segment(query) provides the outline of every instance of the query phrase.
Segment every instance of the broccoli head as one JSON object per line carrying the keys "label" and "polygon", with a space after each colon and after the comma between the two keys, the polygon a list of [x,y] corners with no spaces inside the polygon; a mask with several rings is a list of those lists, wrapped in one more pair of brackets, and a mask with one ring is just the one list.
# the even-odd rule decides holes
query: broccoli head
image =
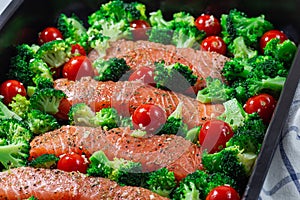
{"label": "broccoli head", "polygon": [[70,57],[71,53],[71,46],[64,40],[55,40],[42,44],[36,53],[36,57],[43,60],[50,68],[57,68],[61,66],[66,62],[67,62]]}
{"label": "broccoli head", "polygon": [[31,140],[33,135],[31,131],[29,129],[26,123],[23,121],[12,118],[8,119],[6,119],[0,120],[0,138],[4,137],[8,143],[19,140],[29,141]]}
{"label": "broccoli head", "polygon": [[40,77],[45,78],[52,80],[53,80],[53,75],[51,71],[49,66],[48,66],[46,62],[45,62],[41,59],[33,58],[35,59],[30,60],[29,65],[29,69],[35,76],[33,78],[33,82],[35,82],[35,79]]}
{"label": "broccoli head", "polygon": [[45,133],[49,131],[54,130],[60,127],[60,125],[57,120],[53,115],[46,113],[40,110],[35,109],[31,109],[27,114],[27,118],[25,120],[29,127],[29,128],[33,134],[37,135]]}
{"label": "broccoli head", "polygon": [[157,28],[173,30],[174,28],[174,20],[170,20],[170,21],[165,20],[161,10],[159,10],[149,13],[150,17],[149,16],[149,20],[151,27],[157,27]]}
{"label": "broccoli head", "polygon": [[110,129],[118,127],[119,122],[120,118],[116,109],[111,107],[107,108],[103,108],[97,112],[96,112],[94,117],[91,119],[91,123],[95,126],[100,126],[107,129]]}
{"label": "broccoli head", "polygon": [[72,125],[78,125],[89,126],[93,126],[92,122],[90,121],[95,117],[95,113],[87,104],[83,103],[79,103],[72,105],[72,106],[69,111],[68,115],[69,119],[69,123]]}
{"label": "broccoli head", "polygon": [[99,57],[102,57],[106,55],[106,49],[109,48],[110,44],[109,45],[110,37],[106,36],[103,35],[100,30],[97,29],[92,27],[89,27],[87,31],[88,37],[88,42],[91,49],[97,53]]}
{"label": "broccoli head", "polygon": [[45,89],[38,90],[33,93],[30,99],[30,104],[32,109],[37,109],[42,111],[46,113],[54,115],[55,114],[59,111],[59,107],[60,103],[63,98],[66,98],[66,94],[63,91],[52,88],[43,88]]}
{"label": "broccoli head", "polygon": [[140,19],[143,20],[147,20],[146,12],[146,8],[145,4],[138,2],[131,2],[127,3],[124,3],[124,7],[125,13],[129,22]]}
{"label": "broccoli head", "polygon": [[[22,119],[17,113],[9,109],[9,107],[7,107],[1,100],[0,102],[0,120],[14,118],[20,120]],[[19,108],[15,108],[17,109]],[[18,110],[14,110],[16,111]]]}
{"label": "broccoli head", "polygon": [[146,33],[149,35],[148,40],[151,42],[153,42],[165,44],[171,44],[173,35],[173,30],[168,29],[164,28],[157,27],[153,27]]}
{"label": "broccoli head", "polygon": [[183,92],[188,88],[192,86],[196,83],[197,79],[197,76],[193,74],[193,71],[187,66],[183,64],[179,63],[177,63],[169,65],[165,65],[165,64],[165,61],[157,62],[155,64],[154,77],[154,81],[155,81],[158,88],[167,89],[177,92]]}
{"label": "broccoli head", "polygon": [[105,60],[101,58],[99,58],[93,62],[93,65],[97,71],[99,75],[95,76],[94,78],[95,80],[104,81],[112,81],[116,82],[120,80],[122,77],[130,68],[127,64],[124,58],[120,58],[112,57],[111,59]]}
{"label": "broccoli head", "polygon": [[53,154],[44,154],[40,156],[39,156],[33,160],[28,164],[31,167],[38,168],[55,169],[57,167],[57,163],[59,159],[59,157],[58,157]]}
{"label": "broccoli head", "polygon": [[181,27],[177,27],[174,31],[172,39],[172,42],[176,47],[181,48],[197,48],[199,47],[202,40],[205,36],[205,32],[201,31],[195,26],[185,26]]}
{"label": "broccoli head", "polygon": [[244,37],[240,36],[238,36],[229,44],[227,49],[229,53],[228,54],[232,57],[236,58],[240,58],[244,59],[251,58],[258,55],[258,51],[246,43]]}
{"label": "broccoli head", "polygon": [[161,168],[157,170],[149,173],[149,176],[147,182],[147,188],[156,193],[162,196],[166,197],[170,197],[170,195],[177,185],[177,182],[174,175],[174,172],[169,171],[167,168]]}
{"label": "broccoli head", "polygon": [[12,101],[9,105],[11,111],[19,116],[23,119],[26,118],[27,114],[30,108],[30,102],[25,96],[18,94],[14,97],[13,97]]}

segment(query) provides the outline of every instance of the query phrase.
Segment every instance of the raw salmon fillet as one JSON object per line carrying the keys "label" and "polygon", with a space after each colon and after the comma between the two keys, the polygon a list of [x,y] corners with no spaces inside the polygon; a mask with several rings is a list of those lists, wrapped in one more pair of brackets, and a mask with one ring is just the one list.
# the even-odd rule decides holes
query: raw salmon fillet
{"label": "raw salmon fillet", "polygon": [[55,88],[63,91],[66,95],[71,105],[81,102],[88,104],[93,110],[98,111],[103,108],[108,107],[113,107],[117,109],[119,113],[126,116],[130,116],[139,105],[147,103],[158,105],[165,109],[168,116],[175,110],[180,101],[183,103],[182,113],[183,115],[183,120],[190,128],[201,125],[206,121],[220,115],[224,110],[224,106],[221,104],[203,104],[194,98],[170,91],[162,90],[140,82],[133,81],[111,82],[113,81],[101,82],[97,81],[89,77],[84,77],[77,81],[70,81],[66,79],[56,79],[54,86]]}
{"label": "raw salmon fillet", "polygon": [[[222,79],[221,71],[225,63],[229,58],[218,53],[200,50],[196,50],[191,48],[178,48],[173,45],[166,45],[159,43],[141,40],[137,41],[131,41],[123,39],[115,42],[110,42],[110,47],[107,49],[106,54],[103,58],[108,59],[113,57],[124,58],[129,66],[134,70],[139,68],[145,66],[153,67],[155,62],[163,60],[168,64],[173,64],[177,62],[181,63],[188,66],[193,70],[194,74],[198,76],[198,80],[194,87],[195,91],[197,91],[205,86],[205,79],[209,76]],[[93,60],[97,59],[97,55],[93,55],[93,50],[89,57]]]}
{"label": "raw salmon fillet", "polygon": [[170,171],[173,171],[178,181],[179,180],[198,169],[201,169],[201,157],[200,148],[194,144],[180,136],[174,135],[151,135],[153,136],[139,138],[131,136],[132,131],[128,128],[117,128],[106,131],[99,127],[95,128],[79,126],[71,126],[67,125],[55,130],[36,137],[31,141],[30,159],[33,159],[43,154],[54,154],[58,156],[70,152],[79,152],[89,156],[96,151],[102,150],[111,161],[115,157],[142,163],[144,173],[145,172],[153,171],[166,166]]}
{"label": "raw salmon fillet", "polygon": [[0,200],[16,200],[25,199],[34,196],[40,200],[102,200],[106,199],[131,200],[163,200],[167,199],[156,194],[144,188],[127,186],[123,187],[118,185],[117,183],[105,178],[95,177],[89,177],[78,172],[67,172],[55,169],[51,170],[49,169],[24,167],[8,170],[10,171],[0,172]]}

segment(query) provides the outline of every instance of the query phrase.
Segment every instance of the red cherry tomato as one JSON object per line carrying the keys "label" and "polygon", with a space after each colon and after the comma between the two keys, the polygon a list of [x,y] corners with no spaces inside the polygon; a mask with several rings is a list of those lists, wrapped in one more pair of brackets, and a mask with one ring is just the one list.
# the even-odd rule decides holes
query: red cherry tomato
{"label": "red cherry tomato", "polygon": [[44,29],[38,34],[38,43],[41,45],[45,43],[50,41],[59,39],[63,39],[62,32],[61,34],[60,30],[54,27],[48,27]]}
{"label": "red cherry tomato", "polygon": [[88,164],[84,158],[84,157],[79,154],[75,153],[71,152],[73,153],[64,154],[59,160],[57,164],[57,168],[64,171],[70,172],[74,171],[78,171],[82,173],[86,173],[88,165]]}
{"label": "red cherry tomato", "polygon": [[85,50],[81,45],[77,44],[72,44],[71,47],[71,53],[76,56],[81,55],[86,56],[86,52]]}
{"label": "red cherry tomato", "polygon": [[72,105],[70,101],[66,98],[64,98],[60,101],[58,109],[58,112],[54,114],[54,117],[58,119],[67,121],[69,119],[68,114]]}
{"label": "red cherry tomato", "polygon": [[218,186],[211,190],[208,195],[207,194],[206,200],[240,200],[240,197],[238,193],[235,189],[228,185],[224,185],[222,186]]}
{"label": "red cherry tomato", "polygon": [[226,146],[226,142],[232,137],[234,133],[230,125],[227,123],[221,120],[210,120],[205,122],[202,126],[200,130],[199,137],[199,142],[201,146],[201,147],[204,151],[205,149],[210,153],[214,153],[219,151],[225,147]]}
{"label": "red cherry tomato", "polygon": [[281,41],[279,42],[283,42],[283,41],[288,39],[288,38],[282,31],[278,30],[272,30],[265,32],[263,35],[260,39],[260,48],[262,52],[264,52],[263,50],[268,42],[272,39],[277,38]]}
{"label": "red cherry tomato", "polygon": [[153,84],[155,83],[154,78],[154,69],[150,67],[142,67],[138,69],[132,73],[128,79],[130,81],[140,80],[144,82],[145,83],[149,84]]}
{"label": "red cherry tomato", "polygon": [[16,80],[7,80],[1,84],[0,89],[0,93],[4,98],[3,100],[4,104],[8,105],[17,94],[19,94],[23,96],[25,96],[27,95],[26,90],[23,84],[20,82]]}
{"label": "red cherry tomato", "polygon": [[91,62],[87,56],[73,56],[69,61],[64,64],[62,71],[62,76],[70,80],[78,80],[83,77],[88,76],[94,77],[94,69]]}
{"label": "red cherry tomato", "polygon": [[150,28],[150,24],[147,22],[143,20],[135,20],[130,23],[130,27],[132,28],[133,38],[135,40],[146,40],[148,39],[148,35],[146,34],[148,29]]}
{"label": "red cherry tomato", "polygon": [[268,124],[269,123],[271,119],[276,106],[276,101],[273,96],[263,93],[249,98],[244,105],[244,109],[247,113],[251,114],[252,113],[257,112],[264,122],[264,123]]}
{"label": "red cherry tomato", "polygon": [[206,36],[217,35],[219,35],[221,31],[221,26],[219,20],[212,15],[205,14],[201,14],[195,21],[195,26],[200,30],[205,32],[206,34]]}
{"label": "red cherry tomato", "polygon": [[225,55],[226,53],[227,47],[225,43],[221,37],[217,36],[208,36],[210,37],[206,37],[201,43],[201,47],[202,49],[207,51],[216,52],[220,54]]}
{"label": "red cherry tomato", "polygon": [[165,123],[167,118],[165,110],[163,109],[159,106],[151,104],[141,104],[134,112],[132,116],[132,120],[134,128],[137,129],[141,129],[146,131],[150,133],[154,133],[156,131]]}

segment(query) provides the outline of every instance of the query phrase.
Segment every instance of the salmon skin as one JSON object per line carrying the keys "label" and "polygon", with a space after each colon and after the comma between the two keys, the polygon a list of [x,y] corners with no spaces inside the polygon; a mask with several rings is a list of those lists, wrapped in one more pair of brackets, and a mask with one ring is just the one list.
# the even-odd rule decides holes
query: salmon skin
{"label": "salmon skin", "polygon": [[144,173],[145,172],[153,171],[166,166],[170,171],[173,171],[177,180],[180,180],[188,174],[193,172],[201,168],[201,157],[200,148],[196,145],[184,139],[183,137],[175,135],[151,135],[153,136],[139,138],[131,136],[132,131],[128,128],[115,128],[107,131],[102,129],[101,127],[94,128],[90,127],[76,126],[67,125],[55,130],[36,137],[30,142],[30,160],[31,160],[43,154],[54,154],[58,156],[67,153],[73,152],[85,154],[88,158],[94,151],[102,150],[111,161],[114,158],[122,158],[136,162],[140,162],[142,165]]}
{"label": "salmon skin", "polygon": [[[136,70],[143,66],[154,67],[154,63],[159,61],[164,60],[167,65],[176,63],[177,62],[181,63],[190,67],[194,74],[198,76],[197,82],[193,88],[196,92],[201,89],[206,85],[205,79],[209,76],[216,78],[224,79],[221,73],[221,71],[224,66],[225,62],[229,60],[229,58],[218,53],[200,50],[196,50],[192,48],[178,48],[173,45],[168,45],[147,41],[141,40],[137,41],[133,41],[122,39],[115,42],[111,42],[109,47],[106,52],[106,55],[102,58],[107,59],[114,57],[124,58],[132,70]],[[93,60],[97,59],[97,55],[93,55],[92,52],[89,57]]]}
{"label": "salmon skin", "polygon": [[204,104],[193,98],[177,93],[156,88],[138,81],[130,81],[114,82],[110,81],[104,82],[100,82],[95,80],[90,77],[84,77],[77,81],[72,81],[65,79],[59,79],[55,80],[54,85],[55,88],[63,91],[66,95],[71,105],[78,103],[83,102],[90,106],[94,111],[98,111],[103,108],[110,107],[116,108],[119,114],[126,116],[130,116],[139,105],[147,103],[158,105],[165,109],[167,116],[169,116],[176,108],[179,103],[182,102],[183,106],[182,110],[183,120],[188,126],[190,128],[201,125],[206,121],[215,118],[225,111],[223,104]]}
{"label": "salmon skin", "polygon": [[21,167],[2,172],[0,172],[0,200],[15,200],[26,199],[33,196],[40,200],[98,200],[102,199],[129,200],[166,200],[167,198],[162,197],[144,188],[128,186],[120,186],[115,182],[105,178],[95,177],[90,177],[78,172],[67,172],[56,169],[49,169],[25,167]]}

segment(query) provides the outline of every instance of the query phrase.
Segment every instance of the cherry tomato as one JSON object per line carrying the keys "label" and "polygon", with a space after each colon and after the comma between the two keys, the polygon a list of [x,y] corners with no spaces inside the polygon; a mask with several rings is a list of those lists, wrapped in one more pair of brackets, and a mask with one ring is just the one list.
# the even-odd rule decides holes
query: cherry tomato
{"label": "cherry tomato", "polygon": [[282,31],[278,30],[272,30],[265,32],[263,35],[260,39],[260,48],[262,52],[264,52],[263,50],[268,42],[272,39],[277,38],[281,41],[279,42],[283,42],[283,41],[288,39],[288,38]]}
{"label": "cherry tomato", "polygon": [[77,44],[72,44],[71,47],[71,53],[76,56],[81,55],[86,56],[86,52],[85,50],[81,45]]}
{"label": "cherry tomato", "polygon": [[60,30],[54,27],[48,27],[44,29],[38,34],[38,43],[41,45],[45,43],[50,41],[59,39],[63,39],[62,32],[61,34]]}
{"label": "cherry tomato", "polygon": [[155,83],[154,78],[154,69],[150,67],[142,67],[138,69],[132,73],[128,79],[130,81],[141,80],[145,83],[149,84],[153,84]]}
{"label": "cherry tomato", "polygon": [[247,113],[251,114],[252,113],[257,112],[264,122],[264,123],[268,124],[269,123],[271,119],[276,106],[276,101],[273,96],[263,93],[249,98],[244,105],[244,109]]}
{"label": "cherry tomato", "polygon": [[206,14],[201,14],[195,21],[195,26],[200,30],[205,32],[206,34],[206,36],[217,35],[219,35],[221,31],[221,26],[219,20],[212,15]]}
{"label": "cherry tomato", "polygon": [[66,172],[78,171],[82,173],[86,173],[88,165],[84,157],[79,154],[75,153],[71,152],[73,153],[64,154],[59,160],[57,164],[57,168],[61,170],[68,171]]}
{"label": "cherry tomato", "polygon": [[72,105],[70,101],[66,98],[63,98],[60,102],[59,104],[58,111],[55,115],[54,113],[54,117],[58,119],[67,121],[69,118],[68,114]]}
{"label": "cherry tomato", "polygon": [[78,80],[83,77],[88,76],[94,77],[94,69],[91,62],[87,56],[73,56],[69,61],[64,64],[62,71],[62,76],[70,80]]}
{"label": "cherry tomato", "polygon": [[207,194],[206,200],[240,200],[240,197],[238,193],[235,189],[228,185],[221,185],[223,186],[218,186],[211,190],[208,195]]}
{"label": "cherry tomato", "polygon": [[207,51],[216,52],[220,54],[225,55],[226,53],[227,47],[225,43],[221,37],[217,36],[207,36],[201,43],[201,47],[202,49]]}
{"label": "cherry tomato", "polygon": [[3,82],[0,87],[0,93],[4,98],[3,100],[4,104],[8,105],[17,94],[19,94],[23,96],[25,96],[27,95],[26,90],[23,84],[20,82],[16,80],[7,80]]}
{"label": "cherry tomato", "polygon": [[137,129],[141,129],[146,131],[150,133],[154,133],[156,131],[165,123],[167,118],[165,110],[163,109],[159,106],[151,104],[141,104],[134,112],[132,116],[132,120],[134,128]]}
{"label": "cherry tomato", "polygon": [[201,147],[204,151],[205,149],[210,153],[214,153],[219,151],[225,147],[226,146],[226,142],[232,137],[234,133],[230,125],[224,121],[215,119],[216,120],[210,120],[205,122],[202,126],[200,130],[199,137],[199,142],[201,146]]}
{"label": "cherry tomato", "polygon": [[150,27],[150,24],[147,22],[143,20],[135,20],[130,23],[130,27],[132,28],[133,38],[135,40],[147,40],[148,38],[147,31]]}

